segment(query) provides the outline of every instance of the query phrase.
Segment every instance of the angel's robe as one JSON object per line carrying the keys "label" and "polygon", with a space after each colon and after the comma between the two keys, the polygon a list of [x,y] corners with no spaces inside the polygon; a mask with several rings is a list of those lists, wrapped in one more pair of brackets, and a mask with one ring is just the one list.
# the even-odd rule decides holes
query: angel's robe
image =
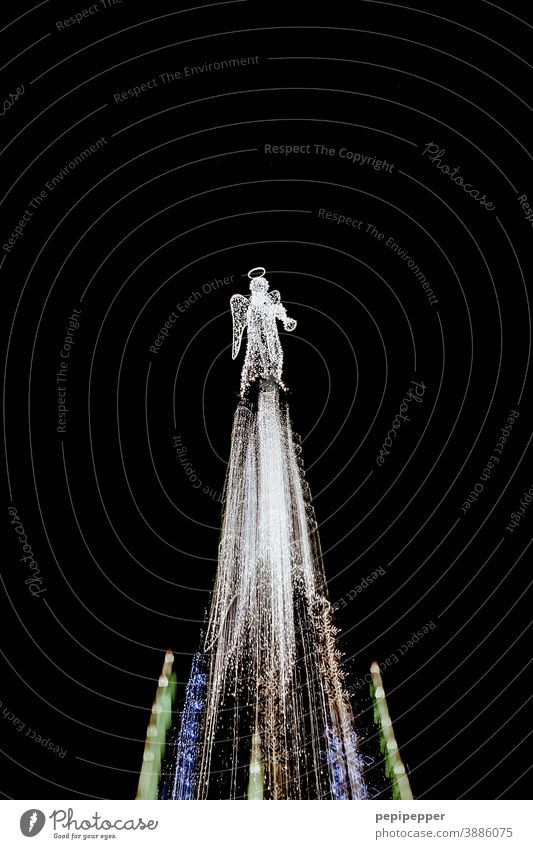
{"label": "angel's robe", "polygon": [[291,331],[296,327],[296,321],[288,317],[285,308],[281,302],[279,292],[252,292],[249,300],[239,295],[232,296],[231,302],[234,324],[234,335],[233,358],[237,356],[244,327],[247,327],[247,343],[245,359],[241,376],[241,393],[252,383],[257,378],[266,379],[272,378],[283,386],[282,379],[283,354],[276,321],[281,320],[286,330]]}

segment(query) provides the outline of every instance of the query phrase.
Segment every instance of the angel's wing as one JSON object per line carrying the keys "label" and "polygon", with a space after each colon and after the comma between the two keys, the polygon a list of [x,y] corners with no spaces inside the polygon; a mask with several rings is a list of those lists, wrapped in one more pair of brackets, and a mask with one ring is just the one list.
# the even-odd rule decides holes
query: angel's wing
{"label": "angel's wing", "polygon": [[240,349],[243,332],[247,322],[247,313],[249,305],[249,299],[239,294],[234,294],[230,300],[233,323],[232,359],[236,358]]}
{"label": "angel's wing", "polygon": [[276,304],[280,303],[281,298],[279,290],[274,290],[270,292],[269,291],[268,295],[273,303]]}

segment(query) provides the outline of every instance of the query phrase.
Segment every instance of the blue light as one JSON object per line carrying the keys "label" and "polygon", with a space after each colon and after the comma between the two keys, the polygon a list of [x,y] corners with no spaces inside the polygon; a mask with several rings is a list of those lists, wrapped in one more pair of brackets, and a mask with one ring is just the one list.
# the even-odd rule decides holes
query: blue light
{"label": "blue light", "polygon": [[190,676],[185,695],[185,704],[182,716],[180,731],[176,745],[176,760],[174,781],[171,795],[171,799],[182,800],[191,800],[195,798],[198,773],[200,750],[199,740],[202,723],[202,715],[205,704],[205,697],[207,678],[203,671],[205,664],[205,659],[201,653],[196,653],[193,658]]}

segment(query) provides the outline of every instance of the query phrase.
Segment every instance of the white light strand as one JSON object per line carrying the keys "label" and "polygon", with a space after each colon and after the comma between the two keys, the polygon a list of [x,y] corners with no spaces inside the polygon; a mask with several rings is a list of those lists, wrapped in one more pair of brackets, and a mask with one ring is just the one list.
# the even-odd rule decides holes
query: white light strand
{"label": "white light strand", "polygon": [[[216,577],[204,645],[209,667],[196,798],[355,799],[367,797],[351,708],[344,686],[341,665],[326,587],[316,523],[286,404],[280,398],[283,357],[276,321],[281,319],[286,330],[293,330],[297,322],[288,318],[277,291],[269,294],[263,268],[251,270],[251,299],[235,294],[231,300],[233,320],[233,357],[237,357],[245,327],[247,331],[247,347],[241,378],[241,398],[235,414]],[[257,387],[257,396],[252,399],[251,386]]]}
{"label": "white light strand", "polygon": [[216,579],[204,648],[211,655],[199,787],[199,798],[216,795],[233,798],[240,796],[252,753],[252,735],[260,735],[265,798],[295,799],[310,798],[364,798],[366,793],[350,705],[345,692],[329,602],[327,598],[321,556],[310,503],[306,496],[287,408],[280,401],[278,386],[270,380],[259,384],[257,402],[242,401],[236,410]]}

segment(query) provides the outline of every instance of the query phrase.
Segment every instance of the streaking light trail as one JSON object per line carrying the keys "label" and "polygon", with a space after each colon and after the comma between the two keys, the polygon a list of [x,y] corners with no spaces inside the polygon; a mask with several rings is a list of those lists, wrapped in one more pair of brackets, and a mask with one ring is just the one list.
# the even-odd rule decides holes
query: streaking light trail
{"label": "streaking light trail", "polygon": [[166,655],[155,698],[147,731],[141,771],[137,790],[136,799],[157,799],[161,769],[161,765],[164,754],[167,732],[172,722],[172,705],[176,688],[176,677],[172,669],[174,657],[170,650]]}
{"label": "streaking light trail", "polygon": [[374,662],[371,667],[372,680],[371,691],[374,704],[375,722],[380,730],[381,748],[385,761],[385,775],[391,782],[393,793],[393,799],[413,799],[410,785],[394,734],[392,723],[387,704],[382,680],[378,663]]}

